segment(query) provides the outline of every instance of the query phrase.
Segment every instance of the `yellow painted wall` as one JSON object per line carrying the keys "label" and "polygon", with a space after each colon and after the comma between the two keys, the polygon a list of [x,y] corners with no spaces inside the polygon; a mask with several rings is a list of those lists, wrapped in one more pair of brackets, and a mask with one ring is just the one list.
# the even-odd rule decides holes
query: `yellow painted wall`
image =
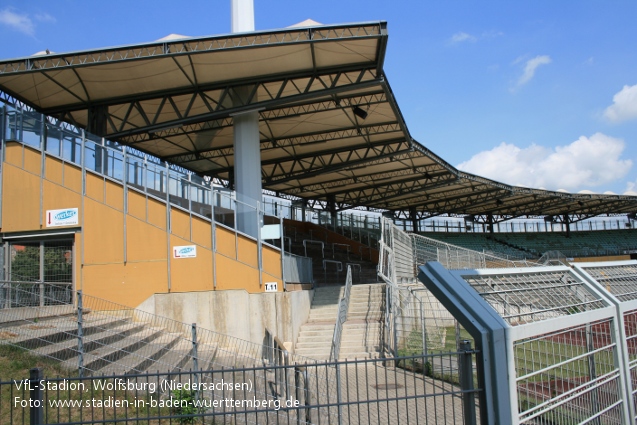
{"label": "yellow painted wall", "polygon": [[40,211],[39,207],[40,181],[40,176],[25,172],[21,169],[7,163],[5,163],[3,169],[3,182],[2,195],[3,199],[2,230],[5,232],[35,230],[40,230]]}
{"label": "yellow painted wall", "polygon": [[[81,228],[75,235],[75,265],[76,286],[86,294],[134,307],[155,293],[242,289],[252,293],[265,291],[259,282],[257,246],[255,241],[218,225],[214,232],[217,251],[213,254],[210,222],[175,208],[170,211],[171,234],[166,233],[166,203],[134,190],[127,191],[128,214],[124,212],[124,191],[121,185],[87,171],[86,196],[82,196],[82,173],[80,168],[52,157],[45,157],[45,178],[41,185],[40,173],[43,158],[38,150],[16,143],[7,143],[3,178],[2,229],[4,233],[46,230],[45,211],[53,209],[78,208]],[[262,282],[277,282],[282,291],[280,252],[264,246]],[[197,258],[173,258],[172,247],[196,244]],[[42,203],[40,207],[40,185],[43,190]],[[40,226],[40,210],[44,225]]]}

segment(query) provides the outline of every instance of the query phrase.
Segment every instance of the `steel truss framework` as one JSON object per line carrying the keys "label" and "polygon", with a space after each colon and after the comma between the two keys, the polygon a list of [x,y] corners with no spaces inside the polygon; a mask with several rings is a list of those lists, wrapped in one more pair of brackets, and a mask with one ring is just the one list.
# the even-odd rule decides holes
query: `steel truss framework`
{"label": "steel truss framework", "polygon": [[518,217],[552,216],[571,222],[602,214],[637,213],[637,196],[572,194],[511,186],[459,171],[411,137],[383,70],[387,36],[385,22],[342,25],[301,28],[175,40],[65,54],[50,54],[0,62],[0,95],[5,99],[38,110],[56,119],[146,153],[180,167],[231,185],[234,171],[233,117],[244,112],[258,110],[260,121],[263,189],[282,196],[328,207],[332,211],[360,207],[376,211],[390,210],[395,217],[416,220],[441,215],[458,216],[473,215],[491,224]]}

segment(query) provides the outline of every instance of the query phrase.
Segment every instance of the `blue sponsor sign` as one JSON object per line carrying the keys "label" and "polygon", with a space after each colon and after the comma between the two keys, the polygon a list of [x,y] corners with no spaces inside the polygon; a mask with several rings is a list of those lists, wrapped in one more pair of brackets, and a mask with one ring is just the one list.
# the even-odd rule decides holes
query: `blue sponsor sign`
{"label": "blue sponsor sign", "polygon": [[193,258],[197,256],[196,245],[190,245],[186,246],[174,246],[173,249],[173,257],[176,258]]}
{"label": "blue sponsor sign", "polygon": [[46,227],[68,226],[75,225],[79,225],[79,217],[78,208],[66,208],[68,209],[48,210],[46,212]]}

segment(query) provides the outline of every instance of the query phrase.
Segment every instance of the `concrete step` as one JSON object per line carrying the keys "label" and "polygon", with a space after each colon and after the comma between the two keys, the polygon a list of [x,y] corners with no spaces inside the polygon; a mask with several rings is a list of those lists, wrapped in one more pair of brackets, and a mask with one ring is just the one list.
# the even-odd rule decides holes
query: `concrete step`
{"label": "concrete step", "polygon": [[314,360],[328,360],[330,357],[330,352],[323,353],[307,352],[298,352],[294,354],[296,354],[300,356],[307,357],[308,357]]}
{"label": "concrete step", "polygon": [[352,291],[380,291],[384,292],[385,288],[385,284],[357,284],[352,286]]}
{"label": "concrete step", "polygon": [[364,304],[360,303],[362,304],[350,304],[348,309],[348,313],[353,312],[383,312],[384,310],[383,306],[379,303],[377,304],[371,303],[373,304]]}
{"label": "concrete step", "polygon": [[333,334],[333,327],[331,330],[319,331],[306,330],[302,330],[299,334],[297,341],[302,341],[308,339],[316,339],[331,338]]}
{"label": "concrete step", "polygon": [[100,369],[100,373],[105,375],[116,374],[121,374],[140,373],[149,369],[159,359],[171,350],[181,339],[181,335],[164,333],[152,342],[145,345],[136,351],[126,356],[116,363],[112,363],[106,367]]}
{"label": "concrete step", "polygon": [[323,313],[310,313],[310,315],[308,318],[308,322],[329,322],[334,323],[336,320],[337,316],[337,312],[327,312]]}
{"label": "concrete step", "polygon": [[374,312],[363,312],[359,313],[348,313],[347,319],[350,320],[380,320],[384,317],[384,313]]}
{"label": "concrete step", "polygon": [[360,331],[361,330],[381,330],[383,325],[380,321],[376,320],[367,321],[363,320],[354,320],[352,321],[346,321],[343,327],[343,331],[351,332],[356,330]]}
{"label": "concrete step", "polygon": [[331,341],[330,339],[329,343],[325,342],[319,344],[317,343],[296,344],[295,351],[297,353],[301,350],[306,351],[310,350],[311,351],[322,352],[329,351],[331,348]]}
{"label": "concrete step", "polygon": [[307,322],[301,327],[301,331],[328,331],[333,329],[335,321],[333,319],[332,321],[316,322]]}
{"label": "concrete step", "polygon": [[309,316],[308,317],[308,322],[325,321],[332,322],[332,323],[336,321],[337,315],[337,311],[318,311],[313,312],[311,311]]}
{"label": "concrete step", "polygon": [[[83,348],[86,353],[103,346],[112,344],[128,336],[136,333],[140,331],[144,328],[144,324],[140,323],[129,323],[84,336],[83,341]],[[74,337],[63,341],[38,348],[36,353],[63,361],[78,356],[78,338]]]}
{"label": "concrete step", "polygon": [[366,296],[356,297],[350,296],[350,305],[353,304],[383,304],[384,302],[384,297],[373,295],[374,296],[370,296],[364,295]]}
{"label": "concrete step", "polygon": [[350,295],[350,299],[355,299],[357,300],[362,299],[366,300],[371,299],[375,299],[379,300],[384,299],[385,295],[383,290],[383,292],[355,292],[353,291]]}
{"label": "concrete step", "polygon": [[336,317],[338,310],[335,306],[334,308],[326,309],[311,309],[310,312],[310,317],[315,316],[323,316],[328,315],[332,317]]}
{"label": "concrete step", "polygon": [[148,368],[149,371],[154,372],[155,370],[164,371],[172,371],[189,370],[193,368],[192,363],[192,342],[180,337],[174,346],[165,354],[154,362],[155,363]]}
{"label": "concrete step", "polygon": [[382,333],[380,328],[372,328],[370,329],[354,329],[356,330],[344,329],[343,332],[343,339],[350,339],[355,340],[364,337],[372,337],[374,336],[379,337]]}
{"label": "concrete step", "polygon": [[380,350],[380,344],[372,345],[374,344],[366,345],[344,345],[341,342],[341,348],[339,352],[339,356],[346,356],[352,353],[378,353]]}
{"label": "concrete step", "polygon": [[332,305],[318,306],[313,306],[310,310],[310,312],[318,313],[327,312],[334,312],[338,311],[338,305],[334,304],[330,304]]}
{"label": "concrete step", "polygon": [[379,352],[355,352],[357,353],[351,352],[353,353],[347,353],[343,355],[342,356],[339,352],[339,360],[343,360],[342,361],[346,360],[365,359],[369,358],[370,359],[374,359],[381,358],[381,353]]}
{"label": "concrete step", "polygon": [[343,332],[341,340],[342,340],[342,344],[352,345],[359,344],[369,344],[370,342],[379,341],[382,333],[378,332],[371,332],[358,334],[354,334]]}
{"label": "concrete step", "polygon": [[351,292],[358,294],[362,293],[377,294],[385,294],[385,284],[369,283],[371,284],[360,284],[352,285]]}
{"label": "concrete step", "polygon": [[[110,364],[118,361],[126,356],[130,353],[135,351],[146,345],[159,337],[162,332],[160,328],[144,328],[141,331],[126,337],[108,346],[104,345],[84,354],[84,367],[90,371],[98,371]],[[64,366],[72,368],[77,367],[77,361],[70,360],[63,363]]]}
{"label": "concrete step", "polygon": [[317,304],[315,305],[324,304],[337,304],[342,296],[339,294],[335,294],[332,296],[323,295],[319,294],[320,295],[315,295],[312,299],[312,305]]}
{"label": "concrete step", "polygon": [[318,351],[329,350],[331,346],[331,339],[330,337],[329,344],[325,341],[309,342],[305,342],[297,343],[295,350],[308,349],[314,350]]}
{"label": "concrete step", "polygon": [[[48,321],[24,324],[19,326],[9,326],[5,330],[16,335],[8,341],[14,344],[21,346],[28,349],[35,349],[68,340],[77,338],[77,319],[73,317],[66,317],[53,321]],[[89,319],[83,321],[83,334],[88,336],[126,323],[126,321],[121,319],[107,316],[95,316]]]}

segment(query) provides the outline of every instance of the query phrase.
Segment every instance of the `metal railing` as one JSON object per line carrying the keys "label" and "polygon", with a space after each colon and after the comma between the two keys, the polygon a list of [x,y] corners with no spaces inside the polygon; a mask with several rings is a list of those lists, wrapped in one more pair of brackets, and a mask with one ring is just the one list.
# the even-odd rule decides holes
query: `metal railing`
{"label": "metal railing", "polygon": [[283,260],[284,270],[284,279],[286,283],[313,283],[313,279],[312,258],[308,257],[300,256],[286,252],[285,251]]}
{"label": "metal railing", "polygon": [[[0,99],[0,142],[17,141],[42,151],[49,155],[126,185],[130,188],[175,205],[202,217],[212,218],[229,227],[235,228],[237,215],[233,211],[244,209],[240,204],[237,208],[235,193],[224,186],[227,182],[202,176],[134,149],[86,132],[69,124],[36,112],[22,104],[14,105],[6,98]],[[325,210],[306,206],[294,201],[264,194],[257,208],[260,214],[319,224],[335,224],[341,233],[347,229],[362,242],[375,243],[374,235],[380,227],[379,214],[362,211],[340,212],[336,223],[331,223]],[[255,210],[255,203],[245,207],[251,211]]]}
{"label": "metal railing", "polygon": [[417,274],[417,267],[430,261],[435,261],[439,262],[448,269],[467,269],[540,266],[540,264],[532,261],[517,259],[513,260],[508,258],[471,250],[446,243],[417,234],[409,234],[401,230],[389,219],[383,218],[382,238],[380,242],[379,275],[386,281],[396,285],[400,283],[410,283],[415,282]]}
{"label": "metal railing", "polygon": [[[475,401],[482,390],[474,384],[473,364],[478,352],[464,345],[464,351],[437,355],[293,365],[286,363],[269,367],[261,366],[203,370],[196,372],[167,372],[89,377],[45,377],[40,369],[31,369],[30,376],[0,382],[0,409],[4,423],[56,424],[136,424],[140,423],[327,424],[459,424],[470,425],[478,423],[480,408]],[[459,367],[446,377],[435,376],[413,366],[449,361],[460,358]]]}
{"label": "metal railing", "polygon": [[540,264],[518,257],[513,257],[509,255],[496,255],[472,250],[446,243],[420,235],[412,234],[414,260],[417,265],[421,265],[429,261],[438,261],[449,269],[488,268],[517,267],[526,267]]}
{"label": "metal railing", "polygon": [[[467,233],[490,234],[491,230],[489,223],[469,222],[459,219],[427,219],[419,221],[418,231],[424,233]],[[495,223],[492,226],[494,234],[519,233],[561,233],[566,232],[567,224],[562,222],[548,222],[543,219],[524,219],[518,221],[514,220]],[[620,230],[629,230],[635,228],[636,223],[634,219],[624,216],[618,216],[614,218],[597,217],[585,220],[569,223],[570,232],[578,232]],[[413,221],[409,219],[396,219],[396,224],[405,231],[413,231]]]}
{"label": "metal railing", "polygon": [[334,361],[339,360],[341,340],[343,325],[346,321],[349,308],[350,297],[352,285],[352,275],[351,266],[347,266],[347,274],[345,286],[343,289],[343,293],[340,300],[339,300],[336,320],[330,353],[330,361]]}
{"label": "metal railing", "polygon": [[61,305],[72,303],[73,293],[71,283],[55,282],[56,283],[44,282],[10,281],[4,280],[0,282],[0,309],[7,309],[19,307],[27,307]]}
{"label": "metal railing", "polygon": [[[407,353],[419,353],[420,347],[424,350],[447,347],[446,336],[450,327],[454,330],[456,343],[454,349],[458,346],[462,332],[456,321],[452,319],[451,324],[441,318],[452,317],[445,307],[433,299],[433,295],[427,291],[417,279],[417,267],[431,261],[437,261],[450,269],[477,269],[482,268],[535,266],[540,264],[524,261],[514,261],[504,258],[455,246],[416,234],[409,234],[400,229],[389,218],[382,218],[382,237],[380,242],[378,274],[386,283],[386,305],[383,342],[386,355],[397,355]],[[408,305],[413,302],[418,303],[423,308],[423,312],[408,311],[414,307]],[[408,292],[412,287],[424,289],[423,295]],[[432,311],[426,314],[424,310],[427,305]]]}

